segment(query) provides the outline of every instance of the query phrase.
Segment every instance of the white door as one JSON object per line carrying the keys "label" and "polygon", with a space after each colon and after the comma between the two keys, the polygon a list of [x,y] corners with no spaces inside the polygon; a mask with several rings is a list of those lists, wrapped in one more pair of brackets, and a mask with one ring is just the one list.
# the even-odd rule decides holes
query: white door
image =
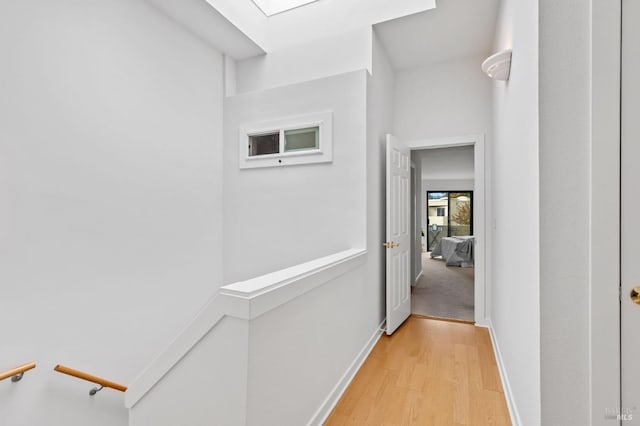
{"label": "white door", "polygon": [[632,298],[632,292],[640,293],[640,169],[640,122],[638,118],[640,114],[640,24],[640,0],[623,0],[622,43],[621,141],[621,291],[621,400],[620,414],[623,425],[640,425],[640,336],[640,295],[635,304]]}
{"label": "white door", "polygon": [[410,220],[410,150],[391,135],[387,135],[386,168],[386,240],[384,244],[386,253],[386,334],[392,334],[409,316],[411,311],[410,284],[410,257],[411,253]]}

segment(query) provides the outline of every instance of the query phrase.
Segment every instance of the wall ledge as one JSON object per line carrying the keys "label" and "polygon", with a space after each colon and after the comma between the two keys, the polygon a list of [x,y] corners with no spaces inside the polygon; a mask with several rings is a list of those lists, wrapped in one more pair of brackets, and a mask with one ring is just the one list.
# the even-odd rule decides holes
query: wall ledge
{"label": "wall ledge", "polygon": [[350,249],[344,251],[251,279],[224,286],[220,290],[220,295],[235,299],[230,305],[229,315],[243,319],[252,320],[265,313],[337,277],[358,266],[363,265],[366,260],[366,249]]}

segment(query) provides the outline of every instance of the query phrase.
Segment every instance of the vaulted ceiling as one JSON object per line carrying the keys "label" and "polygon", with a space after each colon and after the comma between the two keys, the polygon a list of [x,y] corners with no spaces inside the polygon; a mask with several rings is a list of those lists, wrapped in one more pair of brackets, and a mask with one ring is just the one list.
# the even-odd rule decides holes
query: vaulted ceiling
{"label": "vaulted ceiling", "polygon": [[437,8],[374,25],[375,29],[395,69],[404,69],[424,66],[476,55],[488,55],[491,51],[499,3],[500,0],[437,0]]}

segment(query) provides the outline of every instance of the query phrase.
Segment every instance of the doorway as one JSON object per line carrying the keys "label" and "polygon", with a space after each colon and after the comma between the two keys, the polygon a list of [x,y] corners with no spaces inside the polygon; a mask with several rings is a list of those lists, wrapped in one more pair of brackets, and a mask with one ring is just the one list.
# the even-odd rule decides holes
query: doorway
{"label": "doorway", "polygon": [[[472,299],[469,303],[473,305],[473,316],[469,319],[479,326],[487,326],[485,311],[486,307],[485,284],[485,231],[485,156],[484,135],[471,135],[471,136],[418,140],[405,143],[413,152],[445,148],[467,147],[473,151],[472,168],[472,184],[463,186],[439,187],[423,188],[420,195],[422,208],[422,213],[418,222],[419,236],[424,230],[424,236],[417,241],[412,247],[413,255],[417,252],[422,256],[429,258],[431,253],[427,254],[428,237],[427,216],[428,211],[427,192],[447,192],[447,198],[455,196],[456,198],[463,197],[459,202],[466,202],[465,197],[469,198],[469,210],[468,228],[464,229],[455,219],[453,228],[460,227],[456,230],[441,229],[441,235],[451,233],[455,234],[459,232],[474,236],[474,259],[471,279],[473,283]],[[455,269],[449,268],[449,272],[469,273],[469,269],[456,267]],[[456,219],[460,219],[460,224],[465,223],[460,214]],[[447,223],[451,226],[451,219],[447,218]],[[443,261],[441,268],[447,268]],[[418,273],[416,281],[422,278]],[[449,209],[446,213],[453,211]]]}
{"label": "doorway", "polygon": [[421,273],[412,286],[412,313],[416,315],[469,322],[474,322],[474,239],[473,234],[474,158],[474,146],[462,146],[416,150],[412,151],[412,158],[421,176],[415,196],[419,199],[416,215],[421,215],[421,230],[424,235],[421,246],[416,248]]}

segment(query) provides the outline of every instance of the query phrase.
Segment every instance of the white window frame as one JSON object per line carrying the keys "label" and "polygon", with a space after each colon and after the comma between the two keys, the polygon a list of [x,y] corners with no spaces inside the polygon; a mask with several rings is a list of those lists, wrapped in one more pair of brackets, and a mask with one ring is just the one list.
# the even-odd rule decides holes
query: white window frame
{"label": "white window frame", "polygon": [[[289,117],[256,123],[249,123],[241,125],[239,131],[239,169],[285,166],[316,163],[332,162],[332,111],[325,111],[316,113]],[[285,139],[284,135],[285,131],[302,129],[318,127],[318,149],[313,149],[284,152]],[[279,153],[249,156],[249,136],[280,132],[279,144],[280,143]]]}

